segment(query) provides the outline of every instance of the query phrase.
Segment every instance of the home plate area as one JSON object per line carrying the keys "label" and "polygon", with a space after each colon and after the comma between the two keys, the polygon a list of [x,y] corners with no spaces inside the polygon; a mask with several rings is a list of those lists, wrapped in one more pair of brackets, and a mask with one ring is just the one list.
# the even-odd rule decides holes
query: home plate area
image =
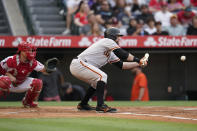
{"label": "home plate area", "polygon": [[118,110],[117,113],[98,113],[95,111],[80,111],[75,108],[77,107],[71,106],[42,106],[38,108],[33,108],[13,107],[0,107],[0,118],[61,118],[70,117],[68,118],[77,117],[113,117],[117,118],[136,119],[141,119],[157,121],[165,121],[176,122],[193,123],[197,124],[197,107],[163,107],[157,106],[141,107],[143,106],[137,107],[117,107]]}

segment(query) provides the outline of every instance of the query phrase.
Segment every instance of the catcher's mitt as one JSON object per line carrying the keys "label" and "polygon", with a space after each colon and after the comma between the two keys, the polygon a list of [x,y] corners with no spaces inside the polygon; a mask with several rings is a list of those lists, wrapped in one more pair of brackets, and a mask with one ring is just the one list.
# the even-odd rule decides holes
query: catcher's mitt
{"label": "catcher's mitt", "polygon": [[8,78],[10,77],[5,76],[4,77],[0,77],[0,89],[7,90],[9,90],[11,83],[10,79]]}
{"label": "catcher's mitt", "polygon": [[58,58],[51,58],[49,59],[45,62],[45,66],[46,72],[51,73],[57,70],[56,69],[56,68],[59,62]]}

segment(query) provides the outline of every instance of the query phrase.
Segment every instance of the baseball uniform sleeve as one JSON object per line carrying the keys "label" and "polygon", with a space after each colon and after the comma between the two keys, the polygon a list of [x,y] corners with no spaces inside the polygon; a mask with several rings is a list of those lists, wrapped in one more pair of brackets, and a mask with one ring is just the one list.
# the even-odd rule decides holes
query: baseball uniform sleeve
{"label": "baseball uniform sleeve", "polygon": [[115,49],[120,48],[118,44],[114,41],[110,39],[108,39],[106,38],[104,42],[105,46],[108,50],[113,51]]}
{"label": "baseball uniform sleeve", "polygon": [[39,72],[40,71],[44,69],[44,65],[38,61],[37,60],[37,64],[35,68],[34,69],[34,70]]}
{"label": "baseball uniform sleeve", "polygon": [[0,74],[5,75],[5,73],[6,73],[8,69],[13,67],[13,62],[14,64],[13,60],[13,56],[10,56],[6,58],[0,62]]}
{"label": "baseball uniform sleeve", "polygon": [[5,63],[7,62],[1,61],[0,64],[0,73],[1,75],[5,75],[6,71],[7,64]]}
{"label": "baseball uniform sleeve", "polygon": [[117,62],[121,60],[112,52],[111,52],[108,62],[109,63],[111,64]]}
{"label": "baseball uniform sleeve", "polygon": [[2,60],[0,64],[3,69],[6,70],[10,67],[10,68],[13,67],[13,62],[14,64],[13,59],[11,55],[10,57],[8,57],[3,60]]}

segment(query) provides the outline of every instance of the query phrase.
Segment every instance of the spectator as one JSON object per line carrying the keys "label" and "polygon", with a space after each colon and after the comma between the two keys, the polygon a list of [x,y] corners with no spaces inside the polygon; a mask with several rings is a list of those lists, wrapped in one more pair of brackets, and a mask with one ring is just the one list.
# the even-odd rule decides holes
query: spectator
{"label": "spectator", "polygon": [[192,0],[177,0],[184,5],[186,7],[191,6],[191,2],[190,1]]}
{"label": "spectator", "polygon": [[132,16],[136,16],[140,14],[141,13],[140,10],[140,5],[138,0],[133,0],[131,8],[131,12]]}
{"label": "spectator", "polygon": [[59,89],[61,85],[62,83],[63,85],[64,80],[63,76],[59,70],[56,71],[52,73],[49,73],[45,72],[39,75],[39,78],[42,79],[43,83],[43,89],[41,93],[41,96],[44,101],[61,101],[59,94]]}
{"label": "spectator", "polygon": [[154,19],[150,19],[147,21],[147,25],[148,25],[145,29],[146,32],[150,35],[151,35],[156,32],[155,22]]}
{"label": "spectator", "polygon": [[143,73],[141,68],[139,67],[135,67],[137,68],[134,68],[131,70],[132,72],[135,76],[133,83],[131,92],[131,96],[130,100],[133,101],[149,101],[148,83],[147,80],[146,75]]}
{"label": "spectator", "polygon": [[197,7],[197,1],[195,0],[190,0],[190,3],[192,7]]}
{"label": "spectator", "polygon": [[102,35],[101,31],[102,29],[101,30],[102,27],[98,24],[96,20],[96,17],[93,12],[94,11],[90,11],[87,17],[88,21],[88,24],[85,25],[83,29],[82,27],[81,34],[82,35],[87,35],[92,36],[90,35],[97,36]]}
{"label": "spectator", "polygon": [[116,0],[107,0],[110,5],[111,8],[114,8],[116,5]]}
{"label": "spectator", "polygon": [[97,1],[98,0],[96,0],[88,0],[88,4],[91,9],[92,7]]}
{"label": "spectator", "polygon": [[80,35],[82,32],[82,28],[86,28],[86,26],[88,23],[88,21],[87,16],[90,10],[89,11],[89,7],[87,3],[83,1],[81,1],[74,17],[74,23],[79,27],[79,31]]}
{"label": "spectator", "polygon": [[116,0],[116,5],[113,9],[114,16],[119,20],[120,20],[121,24],[124,25],[128,25],[129,23],[129,18],[130,12],[129,12],[124,8],[126,8],[126,4],[125,0]]}
{"label": "spectator", "polygon": [[95,14],[98,14],[101,9],[102,3],[102,2],[106,0],[96,0],[96,2],[93,2],[95,3],[91,6],[91,10],[93,10]]}
{"label": "spectator", "polygon": [[80,86],[78,85],[72,85],[71,83],[67,82],[65,82],[60,89],[60,95],[62,100],[72,101],[76,101],[80,100],[84,97],[85,93],[84,89]]}
{"label": "spectator", "polygon": [[194,16],[192,20],[192,25],[189,26],[187,30],[187,35],[197,35],[197,16]]}
{"label": "spectator", "polygon": [[129,27],[127,29],[127,35],[133,35],[134,31],[135,33],[137,29],[137,22],[135,18],[131,18],[129,23]]}
{"label": "spectator", "polygon": [[120,21],[118,21],[116,17],[112,17],[111,21],[110,21],[105,24],[105,28],[108,29],[106,28],[114,27],[119,28],[121,34],[126,35],[127,34],[126,29],[127,27],[122,25]]}
{"label": "spectator", "polygon": [[156,22],[155,24],[157,31],[152,35],[168,35],[168,32],[167,31],[163,31],[162,28],[161,24],[162,26],[161,22]]}
{"label": "spectator", "polygon": [[143,23],[141,23],[137,24],[137,26],[136,30],[133,34],[133,36],[142,36],[147,35],[149,34],[145,31],[143,27]]}
{"label": "spectator", "polygon": [[137,16],[137,20],[139,21],[143,21],[141,22],[146,23],[148,19],[152,18],[153,20],[154,18],[150,11],[149,10],[148,6],[147,5],[143,5],[141,7],[140,6],[141,14]]}
{"label": "spectator", "polygon": [[184,36],[186,33],[185,28],[181,25],[179,23],[176,15],[173,15],[170,19],[170,21],[171,25],[167,27],[166,26],[166,31],[168,31],[169,35],[176,36]]}
{"label": "spectator", "polygon": [[186,27],[190,26],[188,25],[192,23],[192,19],[195,15],[195,13],[191,11],[193,10],[189,7],[188,6],[185,10],[181,11],[176,15],[178,15],[178,19],[181,24],[185,27]]}
{"label": "spectator", "polygon": [[178,0],[168,0],[168,10],[171,12],[176,13],[183,9],[184,9],[184,7],[182,3],[178,2]]}
{"label": "spectator", "polygon": [[89,35],[100,37],[102,35],[103,35],[101,31],[101,28],[98,23],[94,23],[93,25],[92,23],[91,30],[91,31]]}
{"label": "spectator", "polygon": [[161,11],[160,11],[156,13],[155,14],[154,16],[157,23],[159,20],[161,22],[163,27],[166,27],[170,25],[170,18],[173,14],[168,11],[167,7],[167,3],[162,3],[161,6]]}
{"label": "spectator", "polygon": [[76,11],[81,0],[64,0],[65,5],[67,9],[66,20],[66,30],[61,34],[65,35],[69,35],[71,33],[70,29],[72,18],[73,13]]}
{"label": "spectator", "polygon": [[140,7],[142,5],[148,4],[150,0],[125,0],[127,4],[128,5],[132,5],[134,3],[138,3]]}
{"label": "spectator", "polygon": [[106,23],[112,23],[112,20],[113,14],[111,10],[108,2],[107,1],[103,1],[101,5],[101,9],[96,15],[96,16],[98,23],[104,26]]}
{"label": "spectator", "polygon": [[150,0],[149,5],[150,11],[153,13],[157,12],[161,10],[161,5],[164,3],[166,3],[166,0]]}

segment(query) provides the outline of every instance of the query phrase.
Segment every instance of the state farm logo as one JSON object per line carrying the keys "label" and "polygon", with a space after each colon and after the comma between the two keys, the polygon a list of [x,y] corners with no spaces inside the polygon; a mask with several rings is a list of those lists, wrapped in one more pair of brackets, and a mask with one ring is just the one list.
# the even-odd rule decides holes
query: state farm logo
{"label": "state farm logo", "polygon": [[80,47],[89,46],[93,43],[90,41],[89,40],[87,37],[82,37],[82,38],[78,43],[78,44]]}
{"label": "state farm logo", "polygon": [[137,39],[132,39],[134,38],[130,39],[132,38],[123,38],[125,39],[120,38],[119,45],[122,47],[137,47],[138,41]]}
{"label": "state farm logo", "polygon": [[197,38],[193,38],[181,37],[155,37],[157,38],[152,37],[148,37],[144,42],[144,46],[149,47],[157,47],[155,46],[160,47],[196,47],[197,45]]}
{"label": "state farm logo", "polygon": [[21,37],[16,37],[16,39],[12,42],[12,46],[17,47],[19,44],[20,43],[23,41]]}
{"label": "state farm logo", "polygon": [[149,37],[145,40],[144,45],[145,46],[156,46],[157,44],[157,43],[153,37]]}

